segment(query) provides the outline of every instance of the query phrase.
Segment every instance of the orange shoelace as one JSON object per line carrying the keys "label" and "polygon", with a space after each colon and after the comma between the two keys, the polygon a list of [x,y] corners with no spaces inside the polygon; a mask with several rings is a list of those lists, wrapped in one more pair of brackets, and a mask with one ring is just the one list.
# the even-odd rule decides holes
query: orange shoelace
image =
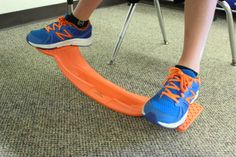
{"label": "orange shoelace", "polygon": [[[177,103],[180,102],[177,100],[181,97],[184,97],[184,94],[182,94],[188,90],[188,87],[190,87],[194,81],[198,81],[200,84],[200,79],[195,79],[190,77],[183,73],[180,69],[173,67],[169,69],[170,74],[165,80],[163,83],[164,86],[168,80],[168,85],[165,86],[165,90],[162,92],[161,96],[165,95],[172,99],[173,100]],[[187,98],[186,97],[186,101],[190,104],[190,100],[195,97],[196,94],[191,90],[192,96]],[[172,93],[170,89],[173,89],[181,92],[181,94],[180,96]],[[180,87],[178,87],[175,83],[175,82],[179,82],[180,83]]]}
{"label": "orange shoelace", "polygon": [[52,27],[48,26],[45,27],[46,31],[48,32],[56,30],[57,27],[59,30],[60,30],[62,26],[68,25],[66,24],[73,25],[64,18],[66,17],[59,17],[57,23],[53,23]]}

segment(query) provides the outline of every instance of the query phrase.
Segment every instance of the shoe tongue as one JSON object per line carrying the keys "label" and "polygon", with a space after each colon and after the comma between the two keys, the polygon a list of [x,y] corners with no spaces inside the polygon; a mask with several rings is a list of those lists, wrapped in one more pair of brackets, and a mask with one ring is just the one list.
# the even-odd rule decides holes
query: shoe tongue
{"label": "shoe tongue", "polygon": [[196,78],[196,75],[192,70],[188,69],[181,69],[182,72],[187,75],[193,78]]}
{"label": "shoe tongue", "polygon": [[[194,72],[192,70],[188,69],[181,69],[182,72],[187,75],[193,78],[197,77],[196,76]],[[169,89],[173,94],[180,95],[181,91],[180,90],[170,89]],[[175,81],[173,82],[176,86],[180,87],[180,82]],[[177,77],[179,77],[178,75]]]}

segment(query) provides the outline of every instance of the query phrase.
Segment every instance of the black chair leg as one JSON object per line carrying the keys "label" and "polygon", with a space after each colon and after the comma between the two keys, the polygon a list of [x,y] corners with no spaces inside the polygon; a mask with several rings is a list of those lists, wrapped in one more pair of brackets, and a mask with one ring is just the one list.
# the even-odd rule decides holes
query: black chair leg
{"label": "black chair leg", "polygon": [[73,11],[73,0],[67,0],[67,12],[69,16]]}

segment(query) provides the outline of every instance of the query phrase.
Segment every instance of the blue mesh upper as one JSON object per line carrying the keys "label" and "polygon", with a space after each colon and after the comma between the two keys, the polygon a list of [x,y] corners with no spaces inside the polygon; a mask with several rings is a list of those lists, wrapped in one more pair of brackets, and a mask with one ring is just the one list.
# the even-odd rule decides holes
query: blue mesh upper
{"label": "blue mesh upper", "polygon": [[[163,87],[155,96],[151,98],[147,104],[145,105],[144,110],[145,114],[151,113],[153,113],[151,114],[156,116],[151,116],[148,118],[155,118],[155,120],[149,120],[152,121],[167,123],[174,123],[179,121],[185,114],[188,110],[189,105],[185,98],[193,96],[191,95],[193,94],[189,91],[191,90],[196,94],[200,87],[199,83],[197,82],[193,82],[191,87],[188,87],[188,89],[184,94],[184,98],[182,98],[182,97],[177,100],[179,101],[178,103],[173,100],[167,96],[165,95],[161,95],[165,88]],[[180,95],[180,91],[172,89],[168,89],[174,94]],[[180,86],[180,83],[178,82],[174,82],[175,85]],[[167,83],[163,86],[169,85],[169,82],[165,82]]]}
{"label": "blue mesh upper", "polygon": [[[89,23],[89,25],[86,30],[81,30],[77,28],[73,24],[72,26],[70,25],[62,26],[60,29],[60,30],[56,27],[55,27],[56,29],[52,31],[48,32],[47,32],[45,28],[40,29],[38,30],[34,30],[29,33],[27,37],[27,40],[33,43],[38,44],[43,44],[47,45],[48,44],[53,44],[62,41],[55,33],[56,32],[65,33],[64,30],[68,31],[72,36],[73,37],[69,39],[79,38],[81,39],[85,38],[87,38],[91,37],[92,33],[92,27]],[[64,40],[66,40],[70,38],[64,37],[63,36]],[[52,27],[53,23],[48,26]],[[54,22],[57,23],[59,22]]]}

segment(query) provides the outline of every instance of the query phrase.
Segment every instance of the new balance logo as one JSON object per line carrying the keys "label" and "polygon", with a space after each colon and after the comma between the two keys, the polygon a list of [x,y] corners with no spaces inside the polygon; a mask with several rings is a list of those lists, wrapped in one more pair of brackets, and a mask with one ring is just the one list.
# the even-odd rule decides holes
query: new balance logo
{"label": "new balance logo", "polygon": [[72,38],[72,36],[67,30],[63,30],[64,32],[65,33],[59,32],[55,32],[55,33],[61,40],[65,40],[65,38]]}

